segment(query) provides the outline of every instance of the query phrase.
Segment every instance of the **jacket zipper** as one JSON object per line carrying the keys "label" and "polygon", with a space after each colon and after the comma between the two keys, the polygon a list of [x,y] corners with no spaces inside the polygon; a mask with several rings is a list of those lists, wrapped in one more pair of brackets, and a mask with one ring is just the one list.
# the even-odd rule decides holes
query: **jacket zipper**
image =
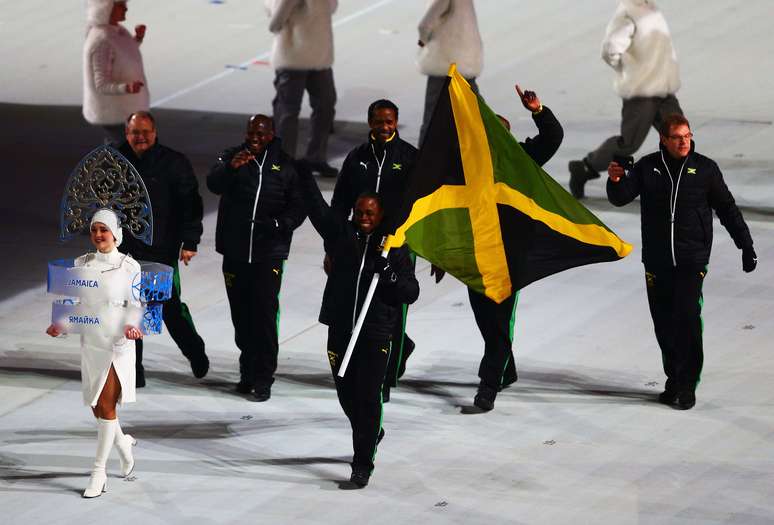
{"label": "jacket zipper", "polygon": [[373,143],[372,142],[371,147],[373,156],[377,164],[378,171],[377,172],[377,178],[376,182],[375,193],[379,193],[380,184],[380,180],[384,163],[386,159],[386,151],[387,147],[385,143],[385,148],[383,154],[381,163],[376,155],[375,150]]}
{"label": "jacket zipper", "polygon": [[365,260],[368,250],[368,245],[370,240],[371,234],[367,234],[365,243],[363,251],[363,255],[361,261],[356,282],[355,296],[355,300],[353,308],[352,329],[353,331],[356,324],[357,316],[358,303],[359,291],[359,287],[362,275],[362,272],[364,268]]}
{"label": "jacket zipper", "polygon": [[663,151],[660,151],[662,162],[669,176],[671,186],[670,193],[670,244],[673,267],[676,267],[676,258],[674,240],[674,229],[677,199],[681,177],[688,157],[686,157],[681,166],[678,175],[677,181],[675,182],[664,158]]}
{"label": "jacket zipper", "polygon": [[[352,329],[353,331],[356,324],[359,292],[359,288],[366,257],[371,234],[367,234],[366,240],[356,282],[355,297],[355,301],[353,309]],[[377,178],[376,182],[375,193],[379,193],[381,174],[386,158],[386,145],[380,162],[375,152],[375,148],[372,142],[371,147],[372,153],[377,165]]]}
{"label": "jacket zipper", "polygon": [[253,160],[259,168],[259,177],[258,186],[255,197],[251,221],[249,250],[248,257],[248,263],[252,263],[253,239],[254,235],[255,217],[257,206],[262,184],[262,173],[268,151],[268,147],[264,150],[263,160],[259,163],[254,157]]}

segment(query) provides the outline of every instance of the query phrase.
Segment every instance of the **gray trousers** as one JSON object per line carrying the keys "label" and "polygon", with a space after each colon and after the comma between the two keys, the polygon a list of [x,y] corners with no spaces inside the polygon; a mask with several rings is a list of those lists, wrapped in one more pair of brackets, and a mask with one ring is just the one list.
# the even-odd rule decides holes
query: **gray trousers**
{"label": "gray trousers", "polygon": [[[447,77],[445,76],[428,76],[427,80],[423,118],[420,130],[419,141],[420,147],[423,142],[426,131],[434,111],[435,107],[440,95]],[[471,87],[474,93],[478,94],[478,87],[474,78],[468,78],[467,80]]]}
{"label": "gray trousers", "polygon": [[314,162],[326,162],[328,139],[333,124],[335,113],[336,93],[332,69],[328,68],[323,70],[292,70],[282,69],[276,71],[274,83],[276,93],[273,103],[273,115],[276,135],[282,139],[283,150],[295,159],[298,131],[298,118],[301,108],[304,91],[308,91],[312,111],[310,119],[311,134],[304,159]]}
{"label": "gray trousers", "polygon": [[589,153],[584,159],[596,172],[605,172],[614,155],[626,156],[633,155],[642,145],[647,137],[651,126],[658,130],[665,117],[675,113],[683,115],[682,110],[677,99],[673,94],[665,97],[636,97],[623,100],[621,128],[621,134],[607,139],[595,150]]}

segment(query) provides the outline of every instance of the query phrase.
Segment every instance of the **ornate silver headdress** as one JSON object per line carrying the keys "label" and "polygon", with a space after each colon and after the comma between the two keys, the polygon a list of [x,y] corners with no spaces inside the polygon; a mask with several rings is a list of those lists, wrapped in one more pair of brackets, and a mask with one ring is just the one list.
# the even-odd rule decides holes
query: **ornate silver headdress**
{"label": "ornate silver headdress", "polygon": [[153,236],[153,220],[151,204],[145,184],[136,169],[119,151],[108,145],[103,145],[93,150],[81,160],[67,181],[60,207],[60,239],[67,240],[88,229],[92,215],[101,208],[111,208],[132,236],[148,245],[152,244]]}

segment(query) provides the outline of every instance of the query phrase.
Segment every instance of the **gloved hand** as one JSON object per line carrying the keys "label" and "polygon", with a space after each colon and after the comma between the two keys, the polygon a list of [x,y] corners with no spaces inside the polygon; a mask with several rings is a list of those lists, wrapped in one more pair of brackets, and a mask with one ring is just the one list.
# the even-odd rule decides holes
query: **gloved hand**
{"label": "gloved hand", "polygon": [[374,262],[374,271],[380,275],[380,280],[383,281],[395,282],[397,280],[397,276],[394,271],[389,261],[385,256],[379,255]]}
{"label": "gloved hand", "polygon": [[430,274],[431,276],[435,276],[435,280],[436,284],[440,282],[443,277],[444,277],[446,272],[440,268],[432,264],[431,265],[431,269]]}
{"label": "gloved hand", "polygon": [[271,237],[279,235],[281,229],[278,220],[270,217],[264,217],[262,218],[256,218],[254,221],[255,231],[263,234],[263,235]]}
{"label": "gloved hand", "polygon": [[757,255],[752,247],[742,249],[742,254],[743,270],[748,273],[754,271],[757,265]]}

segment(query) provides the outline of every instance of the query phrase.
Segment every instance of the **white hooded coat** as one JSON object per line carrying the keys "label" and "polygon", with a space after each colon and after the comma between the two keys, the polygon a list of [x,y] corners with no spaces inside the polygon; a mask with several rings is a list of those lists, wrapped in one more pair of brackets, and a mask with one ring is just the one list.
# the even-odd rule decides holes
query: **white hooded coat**
{"label": "white hooded coat", "polygon": [[[87,122],[96,125],[109,125],[122,124],[129,114],[138,111],[148,111],[150,99],[140,51],[140,43],[121,25],[114,26],[109,24],[109,18],[114,4],[113,0],[87,0],[87,31],[83,55],[83,75],[84,85],[83,114]],[[127,93],[127,84],[139,80],[145,84],[137,94]]]}
{"label": "white hooded coat", "polygon": [[661,97],[676,93],[680,87],[679,68],[668,25],[662,13],[651,0],[621,0],[614,15],[608,24],[602,46],[602,59],[616,71],[614,86],[617,93],[624,99],[635,97]]}
{"label": "white hooded coat", "polygon": [[431,0],[423,17],[418,26],[419,38],[425,45],[419,48],[417,60],[419,71],[427,76],[446,76],[451,63],[456,63],[458,71],[466,78],[473,78],[479,76],[483,67],[483,46],[477,23],[473,0]]}
{"label": "white hooded coat", "polygon": [[337,8],[338,0],[266,0],[265,5],[270,18],[269,31],[275,34],[270,61],[274,69],[307,70],[323,70],[331,67],[334,60],[332,17]]}

